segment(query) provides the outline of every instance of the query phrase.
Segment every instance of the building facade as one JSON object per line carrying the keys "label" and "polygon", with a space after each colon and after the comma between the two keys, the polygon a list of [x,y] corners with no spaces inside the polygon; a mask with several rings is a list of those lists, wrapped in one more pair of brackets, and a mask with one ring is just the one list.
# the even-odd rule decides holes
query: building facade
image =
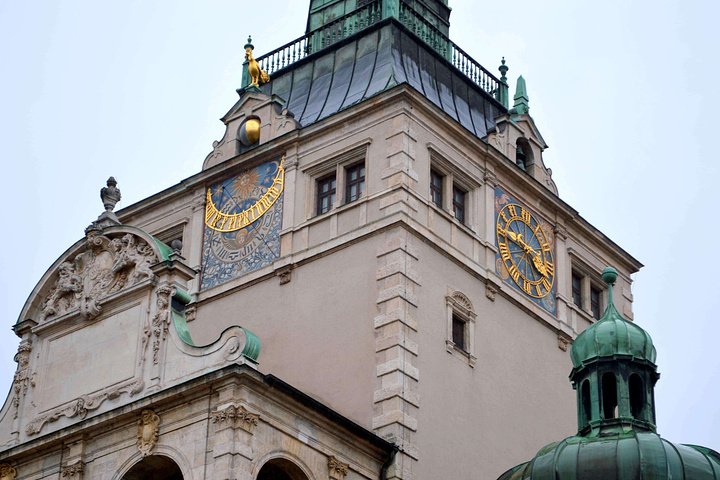
{"label": "building facade", "polygon": [[562,376],[572,369],[567,346],[604,311],[608,294],[599,274],[607,264],[618,268],[615,305],[632,320],[631,276],[642,265],[592,226],[561,199],[541,156],[546,145],[531,115],[523,78],[519,78],[511,109],[504,60],[497,78],[448,40],[450,9],[441,0],[311,1],[306,35],[256,60],[249,39],[239,100],[222,119],[227,128],[195,176],[115,213],[119,192],[113,181],[102,192],[106,210],[44,275],[24,306],[14,330],[22,339],[13,389],[0,414],[0,478],[198,479],[493,478],[535,453],[537,445],[575,430],[566,413],[575,405],[574,393]]}

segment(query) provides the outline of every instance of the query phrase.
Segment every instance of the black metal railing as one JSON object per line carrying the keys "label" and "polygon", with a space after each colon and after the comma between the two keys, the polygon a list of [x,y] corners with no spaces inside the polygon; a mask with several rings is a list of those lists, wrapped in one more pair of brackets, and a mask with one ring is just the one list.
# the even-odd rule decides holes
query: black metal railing
{"label": "black metal railing", "polygon": [[[307,56],[354,34],[382,20],[385,12],[390,12],[394,16],[393,9],[388,9],[386,3],[392,0],[373,0],[358,9],[335,20],[267,54],[257,58],[260,68],[271,74],[300,60]],[[397,18],[407,28],[438,53],[449,61],[470,80],[501,102],[503,89],[507,90],[507,85],[492,74],[455,44],[435,26],[402,0],[400,0]]]}

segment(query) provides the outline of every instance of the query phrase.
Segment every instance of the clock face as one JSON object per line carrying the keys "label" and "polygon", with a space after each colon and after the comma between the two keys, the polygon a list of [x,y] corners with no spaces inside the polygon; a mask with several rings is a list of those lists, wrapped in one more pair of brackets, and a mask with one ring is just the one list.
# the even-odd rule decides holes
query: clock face
{"label": "clock face", "polygon": [[245,171],[208,189],[206,196],[205,225],[202,262],[201,289],[206,289],[236,278],[268,265],[279,257],[279,235],[282,217],[284,181],[284,171],[281,160],[275,160]]}
{"label": "clock face", "polygon": [[499,251],[497,268],[502,277],[546,309],[554,314],[554,291],[555,267],[553,253],[552,233],[548,225],[541,221],[526,208],[504,193],[496,196],[496,228],[497,244]]}

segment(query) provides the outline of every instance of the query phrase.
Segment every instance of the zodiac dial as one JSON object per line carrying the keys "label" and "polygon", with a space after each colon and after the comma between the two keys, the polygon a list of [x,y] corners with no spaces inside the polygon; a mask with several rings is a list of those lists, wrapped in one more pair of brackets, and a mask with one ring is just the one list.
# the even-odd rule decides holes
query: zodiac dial
{"label": "zodiac dial", "polygon": [[551,245],[540,222],[528,211],[519,204],[510,203],[504,206],[498,214],[497,223],[497,240],[501,258],[511,278],[523,292],[532,297],[540,299],[549,294],[552,290],[554,279],[554,265]]}

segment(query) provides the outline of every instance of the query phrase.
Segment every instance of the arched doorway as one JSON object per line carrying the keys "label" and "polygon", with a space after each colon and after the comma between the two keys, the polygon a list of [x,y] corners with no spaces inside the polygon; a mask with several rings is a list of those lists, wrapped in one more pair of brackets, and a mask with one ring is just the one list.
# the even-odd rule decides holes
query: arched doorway
{"label": "arched doorway", "polygon": [[133,466],[122,478],[122,480],[183,480],[183,476],[181,470],[177,464],[167,457],[154,455],[145,458]]}
{"label": "arched doorway", "polygon": [[299,467],[289,460],[280,458],[276,458],[269,461],[262,467],[257,477],[257,480],[308,480],[308,478]]}

